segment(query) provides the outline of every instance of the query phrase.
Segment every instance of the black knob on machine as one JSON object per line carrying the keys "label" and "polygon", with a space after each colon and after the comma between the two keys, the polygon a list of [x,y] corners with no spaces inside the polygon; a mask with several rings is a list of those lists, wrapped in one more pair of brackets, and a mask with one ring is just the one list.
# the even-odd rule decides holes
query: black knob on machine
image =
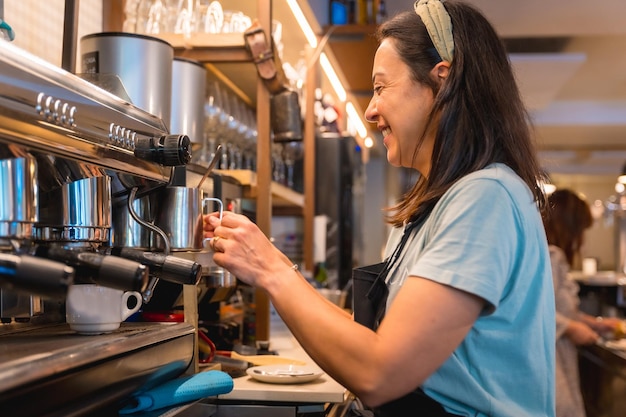
{"label": "black knob on machine", "polygon": [[191,159],[191,142],[188,136],[184,135],[167,135],[167,136],[144,138],[138,138],[135,143],[134,155],[138,158],[160,164],[164,166],[177,166],[186,165]]}
{"label": "black knob on machine", "polygon": [[199,263],[189,260],[156,252],[145,252],[137,249],[116,247],[110,249],[109,254],[136,261],[148,266],[151,275],[167,281],[179,284],[196,285],[200,279],[202,267]]}
{"label": "black knob on machine", "polygon": [[55,246],[41,246],[36,249],[35,255],[54,260],[64,262],[76,269],[76,282],[95,283],[104,286],[119,289],[126,291],[142,291],[147,287],[149,275],[149,270],[145,265],[126,259],[114,256],[109,256],[87,251],[73,250]]}
{"label": "black knob on machine", "polygon": [[0,286],[22,292],[39,295],[45,298],[58,299],[65,299],[68,288],[74,281],[74,269],[66,264],[36,257],[24,255],[0,254]]}

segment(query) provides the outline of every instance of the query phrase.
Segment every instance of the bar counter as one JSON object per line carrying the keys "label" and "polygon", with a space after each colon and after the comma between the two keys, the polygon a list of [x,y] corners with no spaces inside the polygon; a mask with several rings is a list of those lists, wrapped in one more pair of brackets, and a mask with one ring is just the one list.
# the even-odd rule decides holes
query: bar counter
{"label": "bar counter", "polygon": [[[295,402],[340,403],[345,400],[347,393],[346,389],[324,373],[321,377],[313,381],[299,384],[277,384],[258,381],[247,375],[234,379],[234,388],[231,393],[220,396],[221,399],[238,400],[281,401]],[[306,362],[307,366],[313,366],[317,367],[295,339],[281,320],[273,317],[270,324],[270,349],[277,352],[282,357],[296,359]]]}
{"label": "bar counter", "polygon": [[581,387],[588,417],[626,417],[626,350],[609,348],[603,343],[598,344],[579,348],[579,356],[581,383]]}

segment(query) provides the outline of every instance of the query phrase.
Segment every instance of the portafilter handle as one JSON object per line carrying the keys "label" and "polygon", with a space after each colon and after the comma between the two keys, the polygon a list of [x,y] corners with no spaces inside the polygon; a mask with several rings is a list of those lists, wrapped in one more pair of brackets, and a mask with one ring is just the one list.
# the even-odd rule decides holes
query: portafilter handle
{"label": "portafilter handle", "polygon": [[107,251],[112,255],[136,261],[148,266],[151,276],[155,276],[166,281],[186,285],[196,285],[201,277],[202,266],[197,262],[158,252],[147,252],[140,250],[129,248],[114,247]]}
{"label": "portafilter handle", "polygon": [[68,249],[58,246],[38,246],[34,255],[65,263],[76,269],[76,281],[82,280],[86,283],[92,283],[126,291],[143,291],[148,283],[149,271],[147,267],[137,262],[122,258],[86,251]]}
{"label": "portafilter handle", "polygon": [[11,289],[52,299],[65,299],[68,288],[74,281],[74,269],[66,264],[58,262],[27,255],[17,255],[0,253],[0,287]]}

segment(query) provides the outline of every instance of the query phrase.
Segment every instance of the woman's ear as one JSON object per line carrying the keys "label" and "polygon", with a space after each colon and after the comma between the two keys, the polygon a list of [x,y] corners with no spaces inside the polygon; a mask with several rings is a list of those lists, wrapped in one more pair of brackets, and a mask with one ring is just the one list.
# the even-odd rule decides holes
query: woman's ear
{"label": "woman's ear", "polygon": [[450,68],[450,63],[447,61],[441,61],[435,66],[431,72],[436,77],[437,81],[441,82],[441,81],[445,80],[448,76]]}

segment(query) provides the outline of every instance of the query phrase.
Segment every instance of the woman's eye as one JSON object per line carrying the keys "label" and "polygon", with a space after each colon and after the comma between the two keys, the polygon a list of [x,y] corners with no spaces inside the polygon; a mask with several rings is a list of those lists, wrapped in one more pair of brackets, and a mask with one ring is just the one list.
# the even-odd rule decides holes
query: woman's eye
{"label": "woman's eye", "polygon": [[374,94],[378,95],[382,89],[382,86],[375,86],[373,89]]}

